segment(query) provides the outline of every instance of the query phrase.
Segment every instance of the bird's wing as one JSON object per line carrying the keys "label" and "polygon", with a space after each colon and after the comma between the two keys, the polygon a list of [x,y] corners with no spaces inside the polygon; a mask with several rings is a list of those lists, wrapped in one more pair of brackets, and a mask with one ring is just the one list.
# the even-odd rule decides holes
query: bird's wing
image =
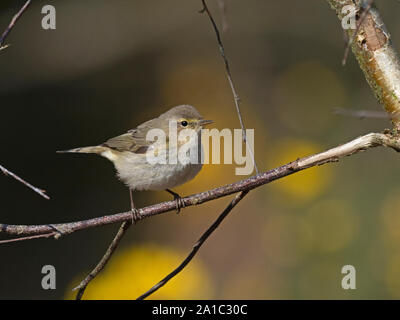
{"label": "bird's wing", "polygon": [[159,119],[157,118],[148,121],[138,126],[137,128],[130,130],[126,133],[115,137],[108,140],[104,143],[102,145],[121,152],[128,151],[136,153],[144,153],[147,151],[148,147],[152,145],[155,141],[148,141],[146,138],[148,131],[152,128],[159,128]]}

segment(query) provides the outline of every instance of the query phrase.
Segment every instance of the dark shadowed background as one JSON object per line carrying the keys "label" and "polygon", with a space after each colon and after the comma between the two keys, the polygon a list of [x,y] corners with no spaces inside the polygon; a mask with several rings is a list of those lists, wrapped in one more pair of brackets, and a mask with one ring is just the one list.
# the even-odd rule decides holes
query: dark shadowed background
{"label": "dark shadowed background", "polygon": [[[57,1],[35,1],[16,26],[7,41],[11,46],[0,53],[0,164],[47,191],[52,200],[47,201],[11,178],[0,175],[0,222],[11,224],[39,224],[75,221],[129,210],[129,191],[116,179],[111,162],[94,155],[56,155],[55,150],[97,144],[126,131],[175,105],[186,103],[196,106],[205,118],[215,119],[215,128],[239,128],[232,97],[211,25],[206,15],[198,14],[202,1],[61,0]],[[400,298],[400,206],[399,156],[392,151],[380,148],[345,159],[338,163],[312,169],[252,191],[203,247],[193,263],[153,297],[171,299],[219,299]],[[227,29],[223,38],[236,85],[243,102],[242,109],[246,127],[255,129],[255,155],[260,169],[265,170],[306,155],[321,151],[371,131],[380,131],[391,125],[384,119],[359,119],[333,115],[332,108],[380,110],[352,54],[345,69],[340,65],[344,47],[342,31],[338,19],[325,0],[299,1],[227,0]],[[230,200],[225,198],[183,210],[180,215],[169,213],[146,220],[131,228],[104,273],[91,283],[84,298],[136,298],[178,265],[198,238]],[[72,297],[70,291],[101,258],[119,226],[113,225],[74,233],[58,240],[44,239],[0,245],[0,299],[63,299]],[[206,165],[197,179],[175,190],[184,196],[245,178],[234,175],[235,165]],[[400,44],[400,3],[376,0],[396,46]],[[4,30],[12,17],[23,4],[23,0],[2,0],[0,6],[0,30]],[[41,27],[41,7],[52,3],[57,9],[57,30],[44,31]],[[348,264],[355,266],[357,273],[357,289],[346,291],[341,288],[342,267]],[[45,291],[41,287],[43,265],[54,265],[57,273],[57,289]],[[166,192],[136,192],[137,205],[142,206],[171,199]],[[216,1],[208,1],[219,27],[223,19]]]}

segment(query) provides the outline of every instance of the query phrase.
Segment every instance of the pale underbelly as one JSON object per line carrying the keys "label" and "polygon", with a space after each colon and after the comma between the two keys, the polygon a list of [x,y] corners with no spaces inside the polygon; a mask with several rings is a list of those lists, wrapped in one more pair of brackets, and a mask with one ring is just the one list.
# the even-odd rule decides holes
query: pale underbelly
{"label": "pale underbelly", "polygon": [[186,164],[184,165],[178,162],[177,164],[151,164],[146,161],[134,164],[129,161],[120,161],[114,164],[118,172],[118,177],[130,188],[134,190],[163,190],[175,187],[189,181],[195,177],[201,169],[202,164]]}

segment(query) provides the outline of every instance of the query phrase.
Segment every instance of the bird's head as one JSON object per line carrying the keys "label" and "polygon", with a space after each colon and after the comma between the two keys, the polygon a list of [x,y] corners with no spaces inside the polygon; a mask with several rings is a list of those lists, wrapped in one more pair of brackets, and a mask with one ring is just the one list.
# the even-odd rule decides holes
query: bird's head
{"label": "bird's head", "polygon": [[213,123],[213,120],[205,120],[200,114],[197,109],[190,105],[181,105],[172,108],[168,111],[161,115],[160,118],[164,123],[166,127],[169,125],[170,121],[176,122],[178,133],[182,130],[187,129],[192,129],[196,131],[196,132],[202,129],[206,125]]}

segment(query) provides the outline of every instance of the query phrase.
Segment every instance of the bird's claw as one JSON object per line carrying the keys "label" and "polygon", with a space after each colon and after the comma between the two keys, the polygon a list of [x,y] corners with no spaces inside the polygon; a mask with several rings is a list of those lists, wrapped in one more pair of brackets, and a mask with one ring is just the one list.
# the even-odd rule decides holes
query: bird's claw
{"label": "bird's claw", "polygon": [[174,199],[176,203],[176,213],[179,214],[181,209],[185,207],[185,204],[182,198],[177,194],[175,196],[174,194]]}
{"label": "bird's claw", "polygon": [[139,211],[135,208],[131,208],[132,220],[132,224],[136,224],[137,221],[140,220],[140,216]]}
{"label": "bird's claw", "polygon": [[64,227],[63,225],[59,225],[57,228],[55,225],[51,224],[50,223],[49,227],[53,229],[56,233],[54,236],[55,239],[59,239],[60,237],[68,234],[72,232],[74,231],[72,229],[68,227]]}
{"label": "bird's claw", "polygon": [[179,214],[181,209],[185,207],[185,204],[181,196],[175,192],[169,189],[166,189],[166,191],[172,195],[173,195],[176,205],[176,213]]}

